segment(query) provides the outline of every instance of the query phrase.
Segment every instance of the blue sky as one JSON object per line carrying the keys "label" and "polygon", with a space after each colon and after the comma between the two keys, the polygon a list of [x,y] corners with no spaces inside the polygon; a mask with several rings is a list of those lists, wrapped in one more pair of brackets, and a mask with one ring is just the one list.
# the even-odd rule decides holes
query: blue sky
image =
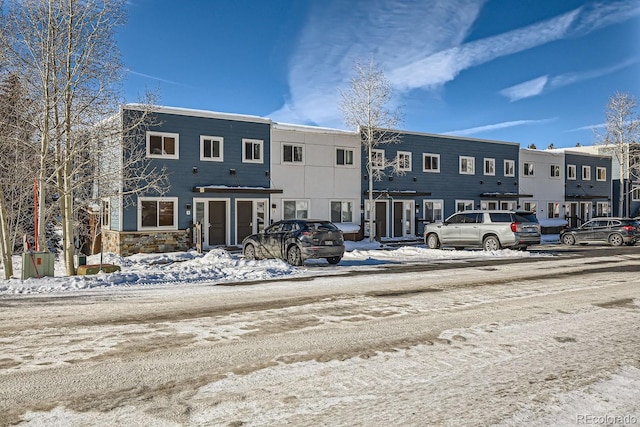
{"label": "blue sky", "polygon": [[602,125],[608,98],[617,91],[629,93],[640,103],[640,0],[432,0],[412,1],[390,0],[182,0],[128,0],[129,22],[117,32],[127,73],[124,85],[126,100],[134,103],[146,88],[159,91],[161,105],[268,117],[280,122],[306,124],[346,129],[339,111],[340,89],[346,89],[355,60],[375,59],[393,85],[396,103],[403,113],[402,130],[518,142],[524,147],[534,143],[538,148],[589,145],[594,142],[593,127]]}

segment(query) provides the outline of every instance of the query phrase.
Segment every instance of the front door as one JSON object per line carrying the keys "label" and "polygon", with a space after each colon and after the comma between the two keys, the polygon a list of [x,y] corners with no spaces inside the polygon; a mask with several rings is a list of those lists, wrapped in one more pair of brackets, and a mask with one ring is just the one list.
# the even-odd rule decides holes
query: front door
{"label": "front door", "polygon": [[237,233],[236,240],[237,244],[241,244],[244,238],[252,234],[253,234],[253,201],[246,201],[237,201],[236,210],[237,208]]}
{"label": "front door", "polygon": [[413,231],[414,227],[414,201],[393,201],[393,237],[406,237],[414,235]]}
{"label": "front door", "polygon": [[568,226],[573,228],[577,227],[582,224],[578,222],[578,203],[576,202],[570,202],[567,206],[567,211],[566,209],[565,216],[567,220],[568,218]]}
{"label": "front door", "polygon": [[387,237],[387,203],[376,201],[375,204],[375,235],[378,239],[382,238]]}
{"label": "front door", "polygon": [[209,227],[208,234],[209,240],[208,242],[210,246],[221,245],[225,245],[226,243],[227,228],[226,201],[209,201],[208,217]]}

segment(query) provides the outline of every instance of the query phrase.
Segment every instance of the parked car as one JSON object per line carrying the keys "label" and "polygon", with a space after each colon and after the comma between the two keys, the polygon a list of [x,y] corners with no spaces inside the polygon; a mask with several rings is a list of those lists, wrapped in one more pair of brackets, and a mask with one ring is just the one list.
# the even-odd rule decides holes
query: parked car
{"label": "parked car", "polygon": [[563,244],[568,245],[594,243],[606,243],[615,246],[620,246],[624,244],[631,245],[635,244],[640,238],[640,221],[630,218],[621,218],[607,217],[605,218],[595,218],[586,222],[579,227],[564,229],[560,235],[560,239]]}
{"label": "parked car", "polygon": [[343,256],[345,249],[342,231],[329,221],[324,220],[292,219],[277,222],[267,227],[263,232],[250,235],[244,239],[242,243],[244,257],[249,260],[268,258],[279,258],[285,260],[292,265],[299,266],[303,264],[305,260],[313,258],[324,258],[331,264],[338,264]]}
{"label": "parked car", "polygon": [[469,247],[481,247],[485,250],[497,250],[503,248],[526,249],[529,245],[539,244],[541,240],[540,226],[534,213],[528,211],[488,210],[471,210],[454,213],[443,222],[430,223],[426,225],[424,234],[425,244],[432,249],[436,249],[442,246],[452,246],[458,249]]}

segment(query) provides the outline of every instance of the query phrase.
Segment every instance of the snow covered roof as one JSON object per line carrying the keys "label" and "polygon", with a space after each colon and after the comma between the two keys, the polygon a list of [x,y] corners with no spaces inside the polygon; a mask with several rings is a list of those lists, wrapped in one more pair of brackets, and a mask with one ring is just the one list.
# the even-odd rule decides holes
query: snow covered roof
{"label": "snow covered roof", "polygon": [[[155,112],[170,114],[219,119],[240,121],[264,123],[268,124],[272,123],[271,119],[263,117],[250,115],[217,112],[213,111],[164,106],[152,106],[151,110]],[[124,109],[140,110],[149,108],[149,106],[133,103],[124,105]]]}

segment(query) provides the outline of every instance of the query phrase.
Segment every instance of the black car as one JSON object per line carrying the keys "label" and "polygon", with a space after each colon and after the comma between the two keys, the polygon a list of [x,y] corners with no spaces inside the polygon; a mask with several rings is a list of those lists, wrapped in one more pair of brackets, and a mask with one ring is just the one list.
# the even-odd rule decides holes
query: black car
{"label": "black car", "polygon": [[336,264],[340,262],[345,250],[343,235],[342,231],[331,222],[326,220],[292,219],[277,222],[266,228],[263,232],[250,235],[244,239],[242,243],[244,257],[249,260],[268,258],[279,258],[285,260],[291,265],[298,266],[302,265],[305,260],[313,258],[324,258],[331,264]]}
{"label": "black car", "polygon": [[560,239],[562,243],[567,245],[593,243],[607,243],[613,246],[620,246],[624,244],[631,245],[635,244],[640,238],[640,222],[631,218],[618,218],[609,217],[605,218],[595,218],[576,228],[568,228],[562,231],[560,235]]}

